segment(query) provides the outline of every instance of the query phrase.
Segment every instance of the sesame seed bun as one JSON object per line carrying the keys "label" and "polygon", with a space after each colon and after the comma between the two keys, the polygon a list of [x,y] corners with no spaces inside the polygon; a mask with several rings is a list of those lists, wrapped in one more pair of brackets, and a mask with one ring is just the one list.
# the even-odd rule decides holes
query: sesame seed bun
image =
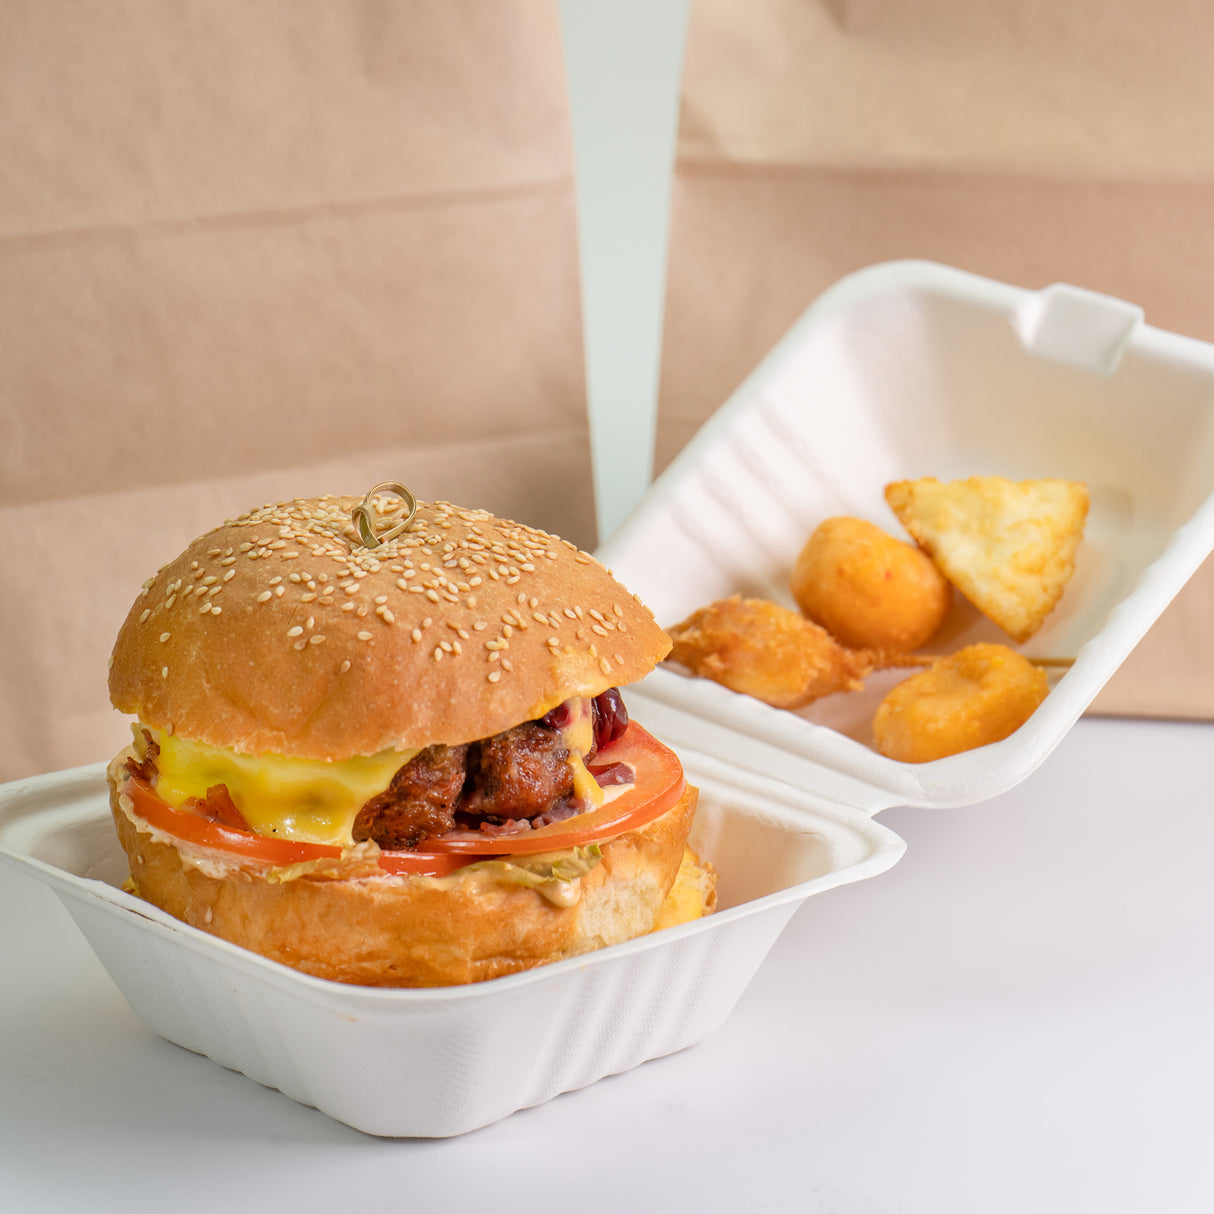
{"label": "sesame seed bun", "polygon": [[[542,531],[445,503],[421,503],[404,533],[371,550],[363,546],[350,516],[358,497],[324,497],[264,506],[203,535],[147,582],[117,636],[108,684],[113,705],[155,728],[247,754],[271,753],[326,760],[484,738],[540,716],[571,696],[592,696],[643,677],[669,650],[669,641],[646,608],[589,555]],[[381,502],[385,529],[393,524],[390,502]]]}

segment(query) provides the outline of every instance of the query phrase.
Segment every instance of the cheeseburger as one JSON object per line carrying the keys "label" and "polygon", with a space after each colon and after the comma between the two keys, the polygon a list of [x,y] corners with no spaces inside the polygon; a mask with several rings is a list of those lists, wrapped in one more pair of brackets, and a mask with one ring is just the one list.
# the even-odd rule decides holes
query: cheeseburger
{"label": "cheeseburger", "polygon": [[145,583],[117,637],[108,678],[113,705],[133,717],[133,742],[108,767],[112,812],[131,869],[128,889],[187,923],[311,975],[370,986],[438,986],[493,978],[610,945],[711,911],[715,877],[686,847],[696,798],[675,755],[629,718],[618,688],[645,675],[671,646],[647,609],[590,556],[545,532],[446,503],[417,503],[402,485],[380,486],[365,498],[325,497],[264,506],[205,534]]}

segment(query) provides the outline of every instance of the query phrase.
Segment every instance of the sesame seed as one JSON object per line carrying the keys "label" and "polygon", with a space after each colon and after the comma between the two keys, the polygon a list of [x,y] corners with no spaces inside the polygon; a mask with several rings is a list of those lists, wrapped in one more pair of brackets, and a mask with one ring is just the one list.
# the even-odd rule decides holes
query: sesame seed
{"label": "sesame seed", "polygon": [[280,584],[275,587],[274,592],[275,595],[281,597],[285,592],[285,587]]}
{"label": "sesame seed", "polygon": [[379,595],[374,598],[374,602],[378,605],[385,605],[388,601],[388,595]]}
{"label": "sesame seed", "polygon": [[168,666],[163,666],[161,672],[163,678],[167,678],[168,672]]}
{"label": "sesame seed", "polygon": [[339,668],[339,673],[345,673],[350,669],[351,665],[350,660],[346,659],[341,664]]}
{"label": "sesame seed", "polygon": [[344,612],[347,612],[355,610],[356,604],[352,602],[348,601],[342,604],[340,610]]}
{"label": "sesame seed", "polygon": [[296,637],[301,636],[304,630],[303,627],[299,625],[295,625],[287,631],[287,637]]}
{"label": "sesame seed", "polygon": [[425,595],[427,599],[434,603],[440,602],[438,593],[432,588],[425,590]]}
{"label": "sesame seed", "polygon": [[306,628],[310,630],[315,627],[315,616],[309,616],[306,621]]}
{"label": "sesame seed", "polygon": [[302,603],[309,603],[314,601],[317,599],[317,595],[313,593],[308,593],[301,596],[300,601]]}
{"label": "sesame seed", "polygon": [[390,625],[394,623],[394,614],[386,607],[380,609],[379,613],[385,622]]}
{"label": "sesame seed", "polygon": [[422,633],[420,629],[414,628],[411,633],[412,642],[417,643],[422,640]]}
{"label": "sesame seed", "polygon": [[216,605],[212,605],[211,612],[212,615],[218,615],[222,613],[222,608]]}
{"label": "sesame seed", "polygon": [[613,613],[618,617],[622,617],[623,613],[621,608],[618,603],[613,605]]}
{"label": "sesame seed", "polygon": [[500,671],[496,670],[488,672],[487,681],[491,683],[496,683],[500,678]]}
{"label": "sesame seed", "polygon": [[358,639],[362,641],[367,641],[372,638],[372,634],[368,631],[360,631],[357,635]]}
{"label": "sesame seed", "polygon": [[443,656],[443,652],[442,648],[436,646],[432,655],[435,661],[441,660]]}
{"label": "sesame seed", "polygon": [[168,632],[162,632],[160,635],[159,640],[161,643],[165,642],[169,639],[171,634]]}
{"label": "sesame seed", "polygon": [[323,634],[315,634],[309,638],[310,644],[318,644],[322,643],[328,638]]}
{"label": "sesame seed", "polygon": [[611,673],[611,667],[610,662],[605,658],[601,658],[599,664],[600,669],[604,675]]}
{"label": "sesame seed", "polygon": [[139,619],[139,623],[145,623],[150,616],[151,612],[150,608],[143,611]]}
{"label": "sesame seed", "polygon": [[308,646],[308,639],[298,639],[293,644],[293,648],[297,651],[302,650]]}

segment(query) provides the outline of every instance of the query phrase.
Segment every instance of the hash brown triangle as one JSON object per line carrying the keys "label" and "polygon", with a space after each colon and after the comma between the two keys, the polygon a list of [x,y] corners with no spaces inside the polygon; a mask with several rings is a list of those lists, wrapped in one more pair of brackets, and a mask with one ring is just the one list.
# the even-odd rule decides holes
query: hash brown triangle
{"label": "hash brown triangle", "polygon": [[930,555],[944,575],[980,610],[1020,644],[1032,637],[1055,607],[1074,571],[1076,553],[1083,536],[1089,501],[1086,484],[1057,479],[1014,481],[996,475],[944,482],[932,477],[890,483],[885,490],[886,500],[910,535]]}

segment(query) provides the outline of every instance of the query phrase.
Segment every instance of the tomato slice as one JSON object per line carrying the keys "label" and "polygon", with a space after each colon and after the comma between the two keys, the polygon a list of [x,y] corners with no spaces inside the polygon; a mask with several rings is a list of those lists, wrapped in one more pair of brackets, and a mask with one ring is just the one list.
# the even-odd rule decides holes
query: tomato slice
{"label": "tomato slice", "polygon": [[682,797],[687,783],[678,757],[632,720],[623,735],[595,757],[599,764],[623,762],[632,766],[636,774],[635,782],[624,792],[600,808],[539,829],[501,835],[467,831],[453,832],[427,840],[427,846],[435,853],[453,853],[467,856],[540,853],[600,842],[646,825],[673,807]]}
{"label": "tomato slice", "polygon": [[[160,798],[147,782],[132,776],[123,790],[131,798],[136,814],[154,827],[186,843],[231,855],[237,858],[280,867],[315,860],[340,857],[343,850],[334,846],[281,839],[225,826],[192,813],[175,809]],[[380,868],[389,873],[441,876],[454,872],[469,861],[460,857],[413,851],[383,851],[379,857]]]}
{"label": "tomato slice", "polygon": [[[636,773],[634,783],[603,807],[538,829],[500,835],[471,831],[453,832],[427,840],[428,851],[382,851],[379,865],[387,873],[444,876],[473,861],[503,855],[544,853],[606,840],[653,822],[678,802],[686,787],[682,766],[676,755],[633,721],[622,736],[595,757],[602,763],[627,763]],[[142,778],[130,777],[123,791],[132,799],[135,813],[150,825],[186,843],[259,863],[282,866],[342,856],[340,847],[282,839],[232,827],[169,806]]]}

